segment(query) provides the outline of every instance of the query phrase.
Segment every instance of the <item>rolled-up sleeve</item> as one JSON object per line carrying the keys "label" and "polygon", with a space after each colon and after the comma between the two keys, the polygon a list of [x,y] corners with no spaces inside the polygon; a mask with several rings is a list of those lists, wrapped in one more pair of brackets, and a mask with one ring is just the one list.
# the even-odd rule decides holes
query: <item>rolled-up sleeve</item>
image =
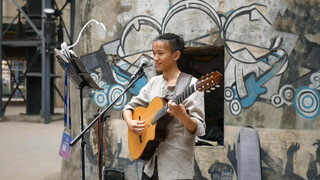
{"label": "rolled-up sleeve", "polygon": [[185,128],[184,132],[184,136],[187,137],[195,135],[198,136],[204,136],[205,134],[206,125],[205,122],[205,118],[204,99],[204,93],[202,92],[197,91],[194,93],[189,97],[185,100],[185,106],[188,111],[189,115],[192,119],[196,120],[197,124],[197,128],[195,133],[193,133]]}
{"label": "rolled-up sleeve", "polygon": [[149,103],[147,91],[148,87],[148,84],[146,85],[142,88],[137,96],[133,96],[129,103],[128,103],[124,106],[123,111],[128,110],[128,109],[132,110],[139,106],[143,106],[144,107],[148,106]]}

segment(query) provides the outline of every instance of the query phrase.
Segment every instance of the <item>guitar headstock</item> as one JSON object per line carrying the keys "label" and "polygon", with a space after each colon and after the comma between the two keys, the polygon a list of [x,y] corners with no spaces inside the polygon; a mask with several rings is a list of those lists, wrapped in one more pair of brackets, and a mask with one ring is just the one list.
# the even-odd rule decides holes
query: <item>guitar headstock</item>
{"label": "guitar headstock", "polygon": [[215,72],[211,72],[211,73],[204,76],[203,76],[199,79],[198,80],[196,84],[196,89],[199,91],[204,91],[209,92],[207,91],[214,90],[217,86],[217,88],[220,87],[219,83],[222,78],[223,75],[220,72],[216,71]]}

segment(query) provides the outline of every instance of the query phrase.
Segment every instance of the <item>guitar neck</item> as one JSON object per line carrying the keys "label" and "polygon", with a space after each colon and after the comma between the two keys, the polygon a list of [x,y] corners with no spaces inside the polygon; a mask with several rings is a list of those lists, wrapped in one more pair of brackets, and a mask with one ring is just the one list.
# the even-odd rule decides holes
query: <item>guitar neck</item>
{"label": "guitar neck", "polygon": [[[181,103],[188,97],[196,91],[195,86],[195,84],[193,84],[180,94],[174,98],[174,102],[177,104],[180,104]],[[167,114],[167,111],[169,107],[168,108],[168,104],[167,104],[164,106],[157,112],[155,117],[153,121],[152,120],[152,124],[156,123],[157,121],[165,115]]]}
{"label": "guitar neck", "polygon": [[188,97],[196,91],[195,86],[194,84],[193,84],[175,98],[174,101],[176,104],[180,104],[181,103]]}

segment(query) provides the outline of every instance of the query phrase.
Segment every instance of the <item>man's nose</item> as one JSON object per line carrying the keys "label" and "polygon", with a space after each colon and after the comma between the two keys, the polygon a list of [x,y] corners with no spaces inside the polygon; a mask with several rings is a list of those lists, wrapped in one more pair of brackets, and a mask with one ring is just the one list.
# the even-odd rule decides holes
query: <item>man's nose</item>
{"label": "man's nose", "polygon": [[154,59],[155,61],[159,59],[158,57],[159,56],[155,54],[154,57]]}

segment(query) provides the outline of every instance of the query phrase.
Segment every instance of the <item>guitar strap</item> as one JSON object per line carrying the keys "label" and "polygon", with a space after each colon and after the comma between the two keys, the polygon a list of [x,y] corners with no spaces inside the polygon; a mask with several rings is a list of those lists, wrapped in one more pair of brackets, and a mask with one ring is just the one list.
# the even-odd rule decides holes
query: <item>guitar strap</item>
{"label": "guitar strap", "polygon": [[181,72],[177,80],[176,86],[174,94],[174,98],[175,97],[180,94],[188,87],[189,87],[192,77],[192,75],[182,72]]}

